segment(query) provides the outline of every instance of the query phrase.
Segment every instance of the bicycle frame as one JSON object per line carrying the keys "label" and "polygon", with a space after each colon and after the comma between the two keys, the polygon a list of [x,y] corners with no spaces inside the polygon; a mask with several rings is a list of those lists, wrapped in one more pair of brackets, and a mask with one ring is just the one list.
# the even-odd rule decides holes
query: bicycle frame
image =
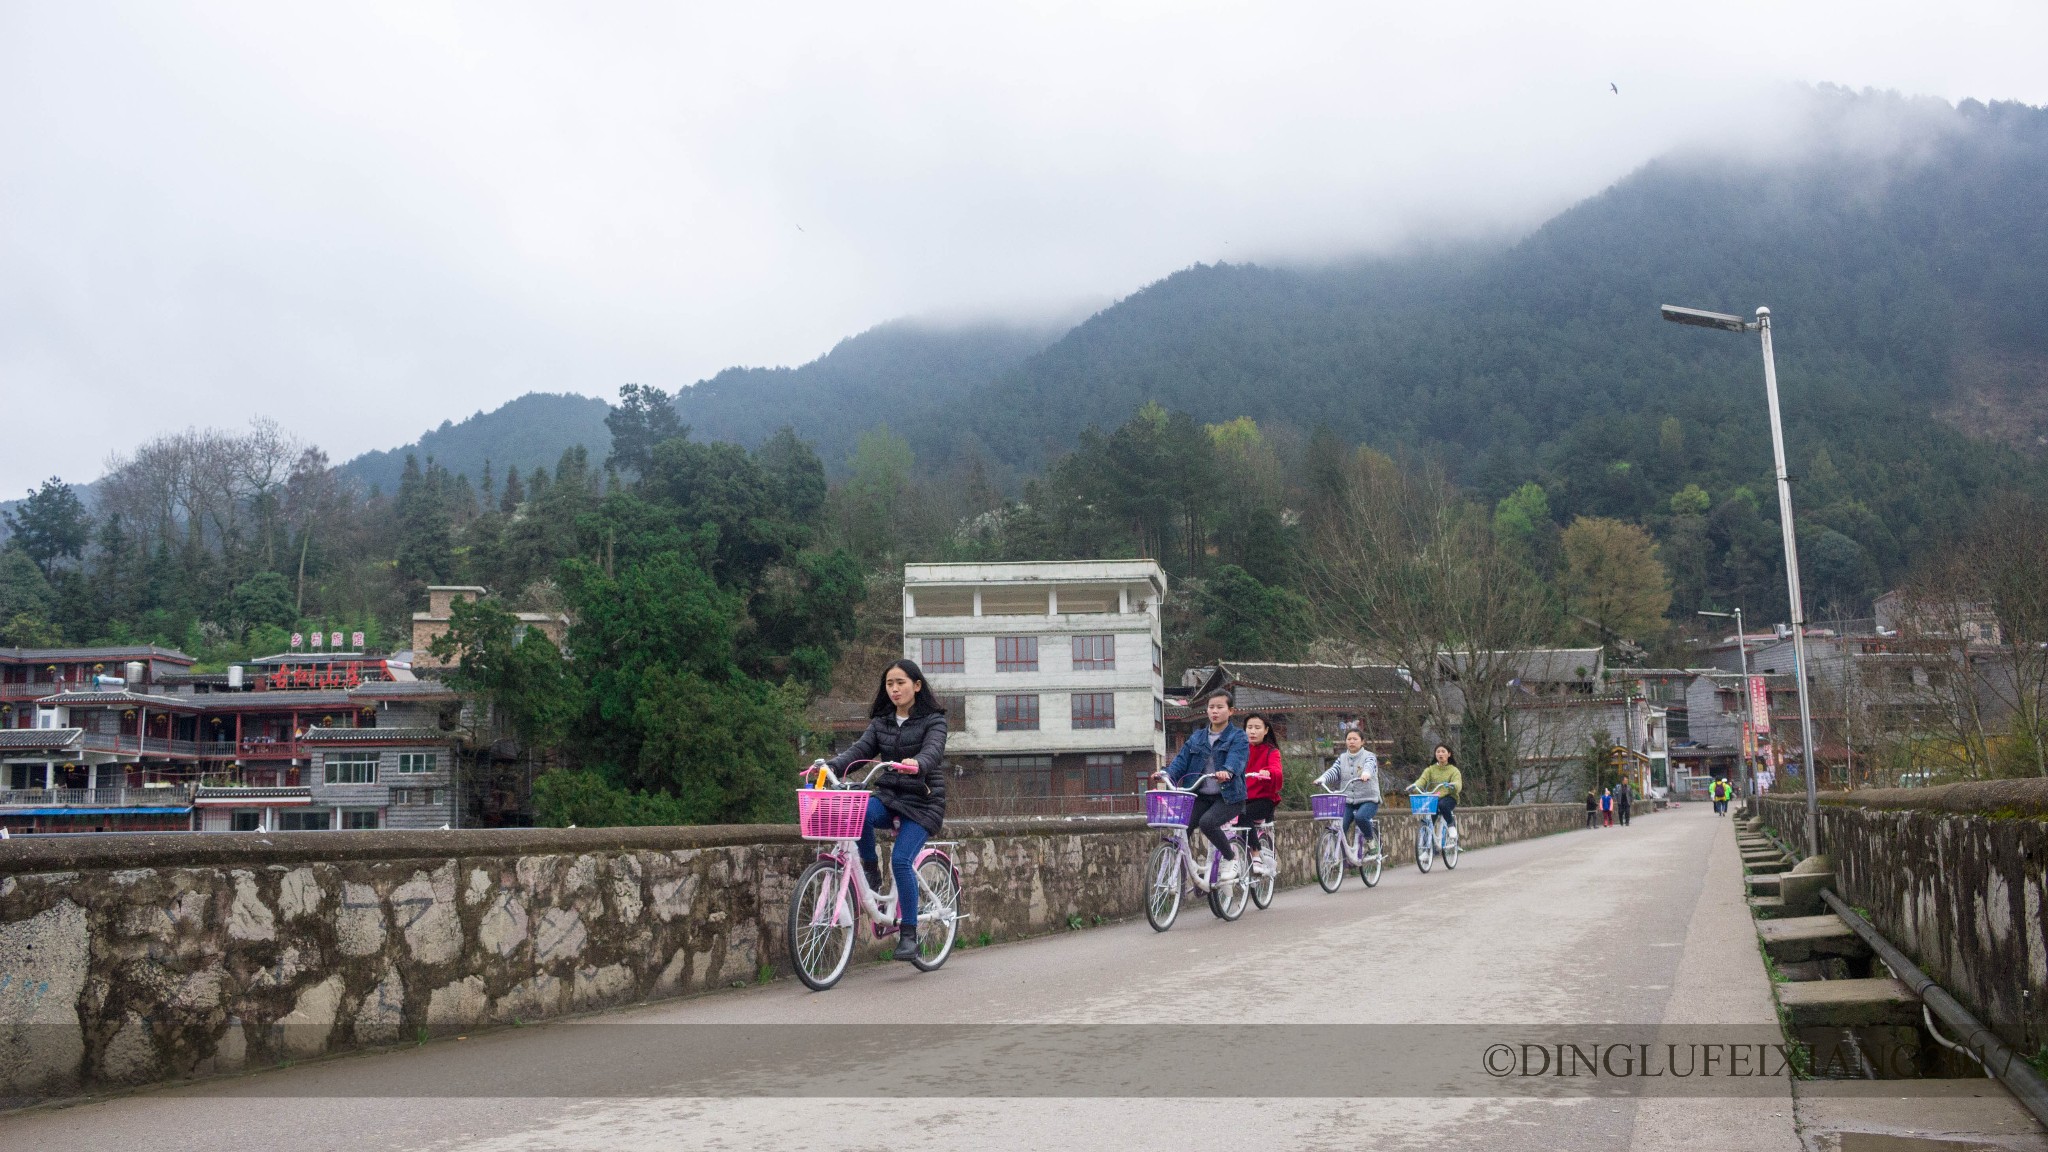
{"label": "bicycle frame", "polygon": [[[829,925],[836,928],[849,923],[858,930],[858,916],[864,916],[872,925],[875,938],[880,939],[895,935],[900,929],[898,913],[899,892],[880,893],[870,886],[859,860],[857,839],[840,839],[819,850],[817,859],[834,861],[838,866],[841,879],[836,889],[820,895],[821,904],[829,896],[832,902]],[[937,857],[952,867],[951,857],[943,849],[954,842],[928,842],[911,862],[913,872],[930,858]],[[919,926],[938,918],[926,901],[920,900]],[[887,765],[876,763],[859,783],[864,786]],[[833,787],[845,782],[824,768],[825,777]],[[821,906],[813,909],[813,921],[817,922],[827,910]],[[852,907],[858,909],[858,915],[849,908],[849,896],[853,896]]]}
{"label": "bicycle frame", "polygon": [[[1175,844],[1182,873],[1195,887],[1197,891],[1205,895],[1212,891],[1219,879],[1222,856],[1211,846],[1206,857],[1206,869],[1196,863],[1190,838],[1186,828],[1163,829],[1162,838]],[[1231,832],[1234,836],[1239,830],[1232,826]]]}

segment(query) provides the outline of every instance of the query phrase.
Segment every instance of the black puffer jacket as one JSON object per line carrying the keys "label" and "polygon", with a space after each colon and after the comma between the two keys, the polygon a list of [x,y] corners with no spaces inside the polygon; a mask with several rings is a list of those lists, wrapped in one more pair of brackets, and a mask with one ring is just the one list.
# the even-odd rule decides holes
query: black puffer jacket
{"label": "black puffer jacket", "polygon": [[888,810],[923,827],[932,835],[939,834],[945,813],[946,777],[943,760],[948,731],[944,711],[917,709],[899,725],[893,711],[872,719],[865,732],[852,745],[827,761],[836,773],[843,773],[847,765],[864,760],[915,761],[921,770],[915,775],[884,770],[870,784],[876,796]]}

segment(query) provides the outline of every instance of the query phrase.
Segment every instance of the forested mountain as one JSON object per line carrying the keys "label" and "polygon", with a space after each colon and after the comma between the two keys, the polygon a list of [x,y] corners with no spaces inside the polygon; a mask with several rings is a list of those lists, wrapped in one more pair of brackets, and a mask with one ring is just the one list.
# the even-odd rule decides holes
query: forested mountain
{"label": "forested mountain", "polygon": [[730,368],[680,391],[675,402],[679,415],[698,437],[755,445],[789,424],[835,469],[848,459],[859,435],[881,423],[901,427],[922,421],[934,408],[981,387],[1052,344],[1066,330],[1064,325],[999,324],[941,325],[897,320],[843,340],[823,357],[797,368]]}
{"label": "forested mountain", "polygon": [[1701,154],[1660,159],[1498,253],[1466,251],[1314,270],[1196,265],[1094,316],[1028,363],[942,409],[909,434],[923,460],[974,452],[1014,475],[1035,472],[1090,426],[1113,427],[1149,401],[1213,422],[1249,415],[1270,431],[1328,429],[1342,439],[1437,461],[1489,502],[1533,481],[1558,525],[1587,514],[1643,522],[1660,534],[1683,601],[1772,602],[1776,521],[1757,340],[1660,323],[1656,307],[1665,301],[1747,314],[1759,303],[1773,308],[1781,382],[1803,531],[1815,533],[1820,599],[1851,612],[1996,482],[2040,483],[2039,446],[2048,443],[2048,111],[2014,104],[1960,106],[1824,90],[1818,125],[1800,147],[1760,159]]}
{"label": "forested mountain", "polygon": [[479,412],[460,423],[446,422],[421,436],[418,441],[391,450],[366,452],[341,466],[341,471],[367,489],[375,487],[388,494],[396,491],[408,456],[433,460],[454,475],[480,482],[488,461],[499,478],[511,467],[523,471],[553,465],[565,451],[580,446],[601,461],[609,450],[610,436],[604,422],[610,406],[602,399],[571,394],[528,393],[488,413]]}

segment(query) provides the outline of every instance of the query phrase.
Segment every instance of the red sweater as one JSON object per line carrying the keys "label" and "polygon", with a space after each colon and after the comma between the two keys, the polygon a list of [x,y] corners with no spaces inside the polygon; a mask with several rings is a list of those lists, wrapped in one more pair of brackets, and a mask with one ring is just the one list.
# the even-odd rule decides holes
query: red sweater
{"label": "red sweater", "polygon": [[[1268,744],[1260,744],[1251,746],[1246,765],[1246,796],[1248,800],[1257,799],[1280,800],[1283,779],[1283,770],[1279,750]],[[1260,778],[1257,774],[1262,771],[1270,773],[1269,778]]]}

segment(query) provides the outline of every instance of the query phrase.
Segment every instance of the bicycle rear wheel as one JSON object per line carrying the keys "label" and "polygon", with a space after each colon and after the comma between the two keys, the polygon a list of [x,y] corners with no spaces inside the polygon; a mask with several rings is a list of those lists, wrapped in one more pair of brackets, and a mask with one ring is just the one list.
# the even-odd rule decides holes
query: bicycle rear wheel
{"label": "bicycle rear wheel", "polygon": [[787,936],[791,963],[799,977],[811,990],[822,991],[833,987],[846,970],[852,952],[858,916],[842,892],[843,877],[838,862],[819,859],[801,873],[790,899]]}
{"label": "bicycle rear wheel", "polygon": [[1444,842],[1440,853],[1447,869],[1455,869],[1459,857],[1460,851],[1457,832],[1455,826],[1446,823],[1443,829],[1443,836]]}
{"label": "bicycle rear wheel", "polygon": [[959,896],[959,874],[947,857],[934,851],[918,865],[917,874],[919,892],[918,953],[912,964],[922,971],[932,971],[942,966],[948,957],[956,939]]}
{"label": "bicycle rear wheel", "polygon": [[[1274,869],[1252,878],[1250,884],[1250,897],[1254,905],[1261,910],[1268,908],[1273,901],[1277,886],[1278,859],[1277,854],[1277,829],[1271,834],[1273,841]],[[1246,858],[1247,868],[1250,864],[1251,855],[1248,851]]]}
{"label": "bicycle rear wheel", "polygon": [[1429,873],[1434,862],[1433,817],[1423,816],[1418,819],[1416,862],[1419,870],[1423,873]]}
{"label": "bicycle rear wheel", "polygon": [[1169,929],[1176,920],[1182,897],[1179,848],[1170,838],[1155,847],[1149,859],[1147,870],[1146,918],[1155,931],[1163,932]]}
{"label": "bicycle rear wheel", "polygon": [[1334,893],[1341,887],[1345,873],[1344,849],[1337,826],[1333,822],[1325,821],[1317,837],[1316,854],[1316,872],[1318,882],[1325,892]]}
{"label": "bicycle rear wheel", "polygon": [[1374,841],[1367,840],[1361,830],[1359,834],[1358,871],[1360,878],[1368,888],[1376,886],[1381,876],[1385,856]]}

